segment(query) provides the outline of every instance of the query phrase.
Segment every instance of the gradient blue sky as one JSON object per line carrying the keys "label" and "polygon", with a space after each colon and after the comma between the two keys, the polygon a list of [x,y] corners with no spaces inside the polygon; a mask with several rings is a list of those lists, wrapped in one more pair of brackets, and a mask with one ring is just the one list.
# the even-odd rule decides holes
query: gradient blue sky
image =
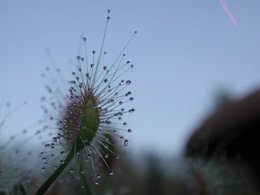
{"label": "gradient blue sky", "polygon": [[94,1],[86,0],[46,0],[42,1],[28,0],[0,0],[0,81],[1,97],[9,99],[16,106],[25,100],[29,103],[12,115],[8,125],[14,129],[20,129],[28,125],[37,123],[41,116],[41,111],[39,107],[39,99],[45,93],[44,82],[39,76],[46,66],[50,65],[50,61],[43,50],[47,47],[50,49],[56,65],[61,67],[64,72],[72,70],[69,60],[74,58],[77,54],[80,34],[84,33],[88,38],[91,49],[99,49],[104,29],[106,10],[111,8],[111,21],[107,37],[106,48],[112,56],[118,54],[135,29],[139,32],[132,42],[127,51],[127,55],[136,67],[128,74],[133,83],[133,91],[136,100],[133,104],[137,111],[129,120],[134,131],[129,138],[129,147],[134,152],[150,150],[165,154],[175,155],[181,152],[187,137],[191,132],[210,111],[213,105],[212,97],[216,90],[222,86],[232,90],[235,95],[242,96],[260,85],[260,0],[241,1],[233,0],[225,0],[237,20],[239,26],[234,26],[222,8],[219,0],[198,0],[194,1],[184,0],[164,0],[160,1],[150,0],[98,0]]}

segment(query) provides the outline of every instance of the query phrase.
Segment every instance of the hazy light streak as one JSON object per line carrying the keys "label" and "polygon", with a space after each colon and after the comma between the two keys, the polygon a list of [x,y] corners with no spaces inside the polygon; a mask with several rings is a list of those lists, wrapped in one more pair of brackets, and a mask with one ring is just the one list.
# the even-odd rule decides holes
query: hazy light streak
{"label": "hazy light streak", "polygon": [[228,16],[234,26],[238,26],[237,20],[236,19],[229,8],[228,7],[225,1],[226,0],[220,0],[220,3],[223,8],[225,12]]}

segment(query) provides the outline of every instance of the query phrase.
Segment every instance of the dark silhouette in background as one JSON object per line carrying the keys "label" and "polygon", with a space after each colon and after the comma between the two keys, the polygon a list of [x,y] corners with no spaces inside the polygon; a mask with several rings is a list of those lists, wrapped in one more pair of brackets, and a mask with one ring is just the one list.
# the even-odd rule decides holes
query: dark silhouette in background
{"label": "dark silhouette in background", "polygon": [[239,100],[229,102],[225,105],[219,107],[214,114],[204,121],[191,137],[188,142],[185,154],[186,157],[199,157],[208,160],[214,158],[222,158],[229,162],[233,162],[247,167],[252,173],[260,185],[260,135],[259,137],[260,129],[260,88],[254,92]]}

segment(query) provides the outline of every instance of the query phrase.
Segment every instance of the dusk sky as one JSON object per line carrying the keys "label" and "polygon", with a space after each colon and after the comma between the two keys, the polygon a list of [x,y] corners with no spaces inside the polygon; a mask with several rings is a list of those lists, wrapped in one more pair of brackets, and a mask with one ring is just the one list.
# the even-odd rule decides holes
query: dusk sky
{"label": "dusk sky", "polygon": [[109,25],[105,46],[109,54],[108,60],[114,59],[129,39],[135,30],[139,31],[127,49],[126,54],[130,61],[136,66],[125,76],[133,81],[131,88],[135,98],[134,105],[136,111],[128,120],[129,125],[134,131],[129,137],[129,149],[136,153],[151,150],[162,154],[173,155],[180,154],[189,135],[211,111],[214,106],[214,95],[219,88],[226,88],[237,97],[241,97],[260,87],[260,0],[241,1],[233,0],[198,0],[194,1],[182,0],[164,0],[160,1],[150,0],[98,0],[94,1],[84,0],[46,0],[42,1],[28,0],[0,0],[0,85],[1,93],[0,99],[10,100],[14,107],[28,101],[26,105],[14,112],[5,127],[6,136],[25,127],[36,124],[42,118],[42,112],[39,105],[40,97],[46,93],[44,87],[46,83],[40,76],[44,69],[52,63],[46,54],[45,49],[50,49],[54,64],[62,69],[65,78],[71,79],[67,73],[73,70],[70,60],[75,58],[78,52],[80,35],[84,34],[88,37],[89,49],[98,51],[104,31],[107,9],[111,9],[111,21]]}

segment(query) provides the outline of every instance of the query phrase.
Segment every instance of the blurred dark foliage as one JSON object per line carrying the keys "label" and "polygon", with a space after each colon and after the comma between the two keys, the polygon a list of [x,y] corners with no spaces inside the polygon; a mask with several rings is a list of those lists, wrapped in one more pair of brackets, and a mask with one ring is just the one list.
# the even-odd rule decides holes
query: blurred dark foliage
{"label": "blurred dark foliage", "polygon": [[[260,89],[245,97],[238,100],[233,99],[228,92],[220,93],[216,97],[216,107],[213,113],[206,120],[202,122],[200,127],[196,129],[188,141],[184,155],[178,159],[167,157],[163,158],[152,152],[133,156],[120,150],[116,152],[120,154],[120,159],[106,161],[114,171],[114,175],[110,175],[105,165],[101,159],[94,163],[103,174],[99,184],[96,185],[91,174],[86,175],[86,179],[93,195],[141,195],[145,194],[154,195],[239,195],[259,195],[260,177],[260,152],[258,131],[260,128]],[[80,176],[67,172],[62,174],[58,181],[50,188],[46,194],[50,195],[83,194],[87,194],[82,183]],[[0,194],[33,194],[42,179],[38,177],[32,178],[22,177],[22,185],[18,184],[8,191],[0,189]],[[114,153],[116,148],[110,148]],[[29,179],[30,183],[26,183]]]}
{"label": "blurred dark foliage", "polygon": [[207,119],[201,125],[190,138],[187,145],[185,155],[192,158],[197,157],[207,160],[214,158],[224,159],[229,162],[233,162],[237,165],[242,165],[248,168],[260,184],[260,138],[259,134],[260,126],[260,91],[259,89],[254,92],[238,100],[232,101],[228,98],[228,102],[221,106]]}

